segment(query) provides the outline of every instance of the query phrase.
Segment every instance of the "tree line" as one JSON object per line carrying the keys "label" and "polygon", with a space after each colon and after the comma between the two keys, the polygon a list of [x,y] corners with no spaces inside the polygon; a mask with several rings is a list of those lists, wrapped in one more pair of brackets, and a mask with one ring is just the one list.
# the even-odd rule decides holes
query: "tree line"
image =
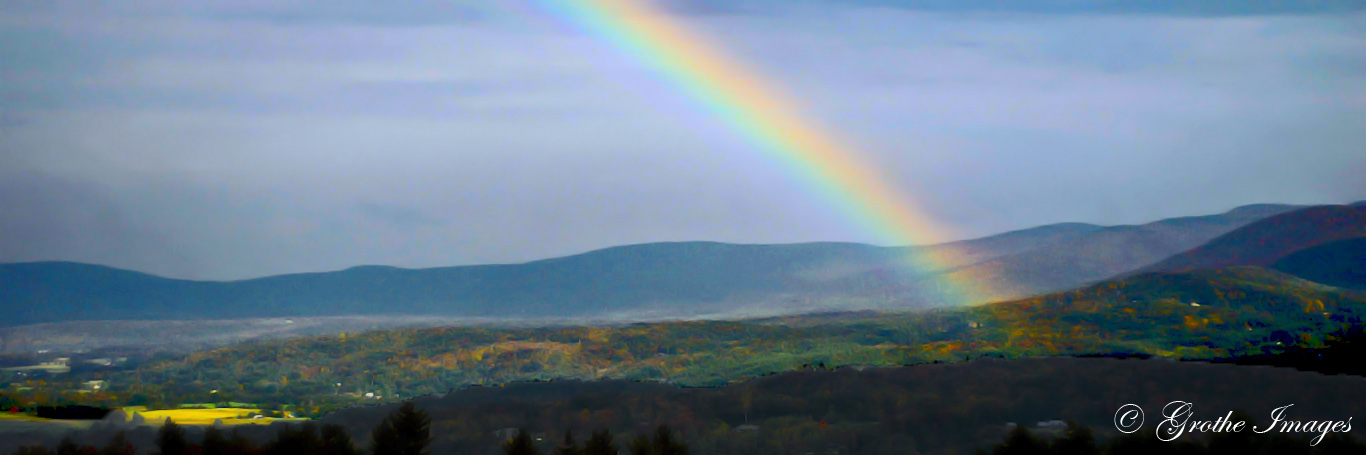
{"label": "tree line", "polygon": [[[1069,421],[1065,430],[1058,434],[1035,434],[1023,426],[1015,427],[1002,442],[988,449],[979,449],[976,455],[1145,455],[1161,453],[1180,455],[1235,454],[1246,455],[1340,455],[1366,453],[1366,445],[1343,433],[1329,434],[1315,444],[1311,444],[1311,438],[1303,435],[1292,436],[1285,433],[1273,433],[1260,434],[1249,432],[1214,433],[1208,438],[1187,438],[1161,442],[1150,432],[1143,431],[1118,436],[1102,442],[1098,441],[1091,428]],[[1233,421],[1254,422],[1250,415],[1235,411],[1232,416]]]}
{"label": "tree line", "polygon": [[[430,417],[409,401],[386,417],[372,432],[369,450],[358,449],[343,425],[329,424],[319,426],[311,422],[281,428],[274,440],[261,445],[255,444],[237,430],[228,433],[217,427],[208,427],[199,443],[191,443],[184,428],[168,418],[156,435],[154,455],[427,455],[432,441]],[[26,446],[18,448],[12,455],[137,455],[139,449],[127,439],[126,432],[116,433],[103,447],[76,444],[70,437],[64,438],[53,450],[42,446]],[[640,434],[626,446],[630,455],[689,455],[687,446],[676,439],[667,425],[660,425],[652,438]],[[620,450],[609,430],[599,429],[582,446],[577,443],[571,431],[566,431],[563,441],[549,453],[556,455],[620,455]],[[543,455],[530,434],[523,428],[501,446],[505,455]]]}
{"label": "tree line", "polygon": [[[605,429],[622,436],[616,443],[624,453],[637,434],[653,435],[654,425],[664,424],[694,452],[759,455],[805,453],[856,455],[908,454],[963,455],[1003,440],[1010,424],[1070,419],[1104,432],[1111,430],[1115,409],[1131,402],[1155,411],[1176,396],[1199,405],[1202,414],[1244,409],[1264,418],[1271,409],[1294,402],[1294,417],[1300,420],[1342,419],[1362,413],[1366,398],[1359,377],[1321,375],[1288,369],[1156,360],[1045,358],[1014,360],[980,360],[966,363],[895,368],[811,368],[717,388],[682,388],[666,384],[628,381],[560,381],[467,388],[441,396],[417,398],[416,405],[430,416],[431,450],[437,453],[495,454],[518,428],[527,428],[542,453],[552,454],[567,429],[574,429],[580,449],[591,434],[580,430]],[[320,423],[342,424],[361,443],[398,405],[352,408],[330,413]],[[73,435],[79,443],[100,446],[125,424],[100,422]],[[258,443],[277,436],[275,426],[239,426],[245,435]],[[156,434],[153,426],[128,428],[130,438],[149,448]],[[196,426],[189,433],[197,442],[205,430]],[[21,442],[16,441],[1,449],[5,454]],[[33,438],[23,444],[56,442]]]}

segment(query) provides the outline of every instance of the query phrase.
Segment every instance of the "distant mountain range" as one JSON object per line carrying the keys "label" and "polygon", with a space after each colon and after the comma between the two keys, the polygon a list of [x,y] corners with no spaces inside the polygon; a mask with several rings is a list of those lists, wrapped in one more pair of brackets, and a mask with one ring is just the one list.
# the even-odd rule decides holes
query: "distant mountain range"
{"label": "distant mountain range", "polygon": [[[743,245],[706,242],[659,243],[614,247],[577,255],[518,264],[409,269],[368,265],[334,272],[283,275],[231,282],[177,280],[102,266],[64,262],[0,264],[0,308],[7,316],[0,325],[17,325],[56,321],[203,319],[296,316],[377,315],[428,315],[509,318],[742,315],[857,308],[916,308],[952,303],[936,286],[946,276],[966,274],[994,291],[988,298],[1005,299],[1070,288],[1139,269],[1209,242],[1240,227],[1303,207],[1265,204],[1240,207],[1222,214],[1168,219],[1141,225],[1107,226],[1073,223],[1049,225],[972,240],[924,247],[885,247],[848,243],[815,243],[776,245]],[[933,253],[939,269],[910,269],[904,260],[911,255]],[[1288,274],[1313,262],[1310,255],[1282,264]],[[1342,252],[1335,249],[1314,253],[1337,258]],[[1343,240],[1352,236],[1332,234],[1324,240]],[[1341,211],[1343,207],[1311,210]]]}
{"label": "distant mountain range", "polygon": [[[1290,365],[1358,375],[1366,292],[1359,291],[1365,237],[1361,205],[1302,207],[1248,207],[1215,216],[1165,220],[1140,226],[1052,225],[949,245],[914,248],[885,248],[854,244],[734,245],[699,242],[627,246],[525,264],[409,270],[378,266],[232,282],[188,282],[81,264],[45,263],[0,266],[0,296],[8,314],[29,320],[109,314],[163,320],[119,323],[63,322],[0,328],[0,349],[26,361],[47,346],[122,327],[170,340],[194,340],[189,331],[218,331],[231,340],[199,339],[203,345],[232,345],[121,370],[73,372],[70,383],[38,383],[30,394],[52,394],[94,377],[107,381],[106,393],[138,392],[121,400],[157,398],[171,405],[216,399],[255,403],[317,403],[320,410],[445,392],[473,385],[556,379],[624,379],[706,386],[812,366],[882,366],[956,362],[980,357],[1130,356]],[[477,314],[484,317],[583,316],[666,308],[681,314],[744,308],[757,302],[787,310],[781,317],[618,324],[545,323],[510,327],[468,325],[420,327],[426,318],[369,331],[371,317],[344,318],[343,334],[328,330],[326,318],[293,317],[310,314]],[[1009,278],[1039,288],[1055,285],[1053,272],[1071,270],[1083,281],[1095,266],[1124,269],[1119,275],[1014,299],[927,311],[849,311],[802,314],[783,304],[794,299],[829,300],[835,310],[886,300],[885,310],[937,303],[919,282],[966,270],[987,277],[987,287]],[[934,251],[941,267],[914,275],[900,268],[904,254]],[[165,321],[174,317],[237,319],[268,314],[292,316],[264,321]],[[125,345],[94,343],[102,356],[127,351]],[[1198,240],[1198,244],[1137,264],[1160,253],[1136,249],[1172,249]],[[1057,268],[1031,274],[1030,263]]]}
{"label": "distant mountain range", "polygon": [[1347,288],[1366,288],[1366,204],[1313,207],[1269,217],[1232,231],[1196,248],[1143,268],[1138,272],[1180,272],[1238,266],[1254,266],[1268,268],[1320,283]]}
{"label": "distant mountain range", "polygon": [[[1239,266],[1177,273],[1147,272],[1016,300],[927,311],[860,311],[735,320],[661,321],[634,324],[497,327],[458,326],[369,331],[241,343],[99,377],[113,384],[136,384],[142,396],[170,397],[171,403],[204,402],[210,390],[230,390],[215,398],[253,403],[317,401],[325,406],[371,404],[381,397],[411,397],[440,393],[473,385],[566,379],[628,379],[638,381],[667,381],[689,386],[709,386],[811,366],[883,366],[947,363],[982,357],[1011,358],[1046,356],[1149,356],[1194,360],[1299,358],[1293,365],[1338,372],[1360,372],[1360,349],[1339,343],[1365,339],[1360,333],[1366,313],[1366,293],[1322,285],[1262,267]],[[372,391],[376,399],[361,398]]]}
{"label": "distant mountain range", "polygon": [[1039,244],[1025,251],[1003,255],[976,263],[951,272],[970,278],[986,276],[997,277],[991,282],[1002,292],[996,296],[1001,299],[1021,297],[1049,291],[1066,289],[1122,274],[1196,247],[1246,224],[1304,207],[1272,204],[1259,204],[1239,207],[1225,213],[1216,215],[1172,218],[1145,224],[1105,227]]}
{"label": "distant mountain range", "polygon": [[1366,207],[1342,205],[1314,207],[1269,217],[1232,231],[1192,250],[1176,255],[1144,268],[1143,271],[1181,272],[1194,270],[1238,266],[1269,266],[1277,261],[1301,250],[1337,241],[1366,237]]}

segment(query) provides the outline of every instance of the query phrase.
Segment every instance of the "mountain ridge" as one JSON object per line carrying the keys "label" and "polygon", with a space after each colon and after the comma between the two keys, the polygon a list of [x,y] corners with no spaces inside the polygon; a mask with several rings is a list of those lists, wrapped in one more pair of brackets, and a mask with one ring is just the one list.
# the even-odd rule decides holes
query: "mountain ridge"
{"label": "mountain ridge", "polygon": [[1244,225],[1267,217],[1304,207],[1284,204],[1253,204],[1237,207],[1220,214],[1169,218],[1142,224],[1107,226],[1075,237],[1060,239],[1033,249],[965,266],[949,272],[967,278],[1007,274],[1015,277],[1004,285],[1008,287],[995,295],[995,300],[1004,300],[1065,289],[1114,277],[1188,250]]}
{"label": "mountain ridge", "polygon": [[[1039,233],[1067,230],[1064,234],[1082,233],[1110,228],[1140,227],[1152,224],[1227,215],[1244,215],[1255,212],[1262,216],[1310,206],[1291,204],[1259,203],[1239,206],[1218,214],[1171,217],[1140,224],[1102,225],[1084,222],[1060,222],[1006,231],[981,237],[926,245],[880,245],[858,242],[834,241],[818,241],[779,243],[744,243],[701,240],[662,241],[608,246],[575,253],[519,262],[504,262],[424,267],[406,267],[384,264],[359,264],[338,269],[281,273],[256,277],[220,280],[210,279],[176,278],[106,264],[56,259],[27,261],[0,262],[0,267],[15,265],[40,264],[70,264],[128,272],[161,279],[205,283],[231,283],[279,277],[333,273],[364,269],[388,269],[414,271],[477,267],[523,265],[564,259],[621,249],[680,244],[708,244],[738,246],[781,246],[836,245],[885,249],[933,248],[996,241]],[[1366,205],[1366,200],[1345,205]]]}
{"label": "mountain ridge", "polygon": [[[1223,214],[1169,219],[1133,226],[1100,226],[1081,223],[1057,223],[954,243],[916,247],[879,246],[844,242],[815,242],[791,244],[733,244],[717,242],[668,242],[617,246],[578,254],[514,264],[494,264],[413,269],[368,264],[338,271],[299,273],[230,281],[181,280],[98,265],[59,261],[0,264],[0,307],[12,316],[3,325],[94,319],[122,320],[361,315],[411,315],[517,317],[595,316],[643,312],[664,317],[691,317],[704,314],[759,315],[836,309],[929,307],[955,303],[931,278],[1008,256],[1016,262],[987,272],[984,287],[1014,287],[994,297],[1014,297],[1082,284],[1093,278],[1084,268],[1099,260],[1108,267],[1129,270],[1152,262],[1133,250],[1173,254],[1188,243],[1206,240],[1270,212],[1289,210],[1295,206],[1259,205],[1236,208]],[[1057,277],[1031,277],[1040,256],[1067,259],[1055,265]],[[935,260],[925,269],[911,269],[905,261],[910,253],[932,254]],[[1143,242],[1125,241],[1133,232],[1153,232],[1180,241]],[[1079,253],[1063,254],[1047,251],[1094,244],[1096,238],[1108,239]]]}
{"label": "mountain ridge", "polygon": [[1366,207],[1349,205],[1325,205],[1311,207],[1275,215],[1253,222],[1215,238],[1203,245],[1145,267],[1138,271],[1180,272],[1198,269],[1237,266],[1269,266],[1279,260],[1299,251],[1335,241],[1366,237]]}

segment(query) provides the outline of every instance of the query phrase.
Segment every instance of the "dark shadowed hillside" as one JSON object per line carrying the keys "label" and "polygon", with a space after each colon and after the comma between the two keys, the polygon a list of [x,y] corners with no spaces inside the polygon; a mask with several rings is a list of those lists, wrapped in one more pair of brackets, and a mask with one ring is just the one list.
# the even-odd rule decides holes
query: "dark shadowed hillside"
{"label": "dark shadowed hillside", "polygon": [[1241,207],[1219,215],[1166,219],[1142,225],[1113,226],[1089,231],[1032,249],[987,260],[950,272],[971,279],[990,276],[1003,292],[998,298],[1012,298],[1071,287],[1111,277],[1196,247],[1214,238],[1252,222],[1297,208],[1289,205],[1260,204]]}
{"label": "dark shadowed hillside", "polygon": [[1344,205],[1312,207],[1274,216],[1249,224],[1210,241],[1199,247],[1144,268],[1143,271],[1178,272],[1202,269],[1236,266],[1269,266],[1278,260],[1304,249],[1340,240],[1366,237],[1366,208]]}
{"label": "dark shadowed hillside", "polygon": [[[692,453],[766,455],[816,453],[885,455],[902,454],[967,454],[1004,438],[1010,422],[1037,430],[1038,422],[1067,419],[1091,426],[1102,441],[1115,436],[1113,413],[1130,402],[1147,409],[1150,431],[1162,406],[1176,399],[1194,403],[1196,415],[1213,417],[1240,410],[1265,425],[1272,409],[1293,403],[1289,416],[1298,419],[1344,420],[1366,411],[1366,380],[1352,376],[1331,376],[1288,369],[1149,360],[1054,358],[1050,359],[980,360],[961,364],[882,368],[795,371],[715,388],[682,388],[667,384],[624,381],[559,381],[467,388],[439,396],[418,397],[413,403],[431,417],[432,453],[499,455],[508,429],[524,428],[537,436],[540,453],[552,453],[567,429],[581,440],[594,430],[609,429],[619,446],[663,423],[677,431]],[[153,451],[157,427],[104,421],[87,429],[69,432],[6,433],[0,426],[0,453],[22,444],[56,445],[63,434],[82,444],[101,446],[119,431],[126,431],[133,445]],[[377,424],[399,404],[348,408],[323,416],[317,424],[341,424],[360,447],[366,447]],[[259,443],[276,438],[286,424],[237,426],[243,436]],[[1291,451],[1261,453],[1307,453],[1309,442],[1295,441]],[[199,442],[205,429],[190,426],[188,439]],[[1169,444],[1152,451],[1123,453],[1161,453]],[[1302,441],[1314,434],[1295,434]]]}
{"label": "dark shadowed hillside", "polygon": [[[925,247],[884,247],[847,243],[816,243],[777,245],[744,245],[709,242],[656,243],[609,248],[577,255],[520,264],[467,266],[419,269],[367,266],[332,272],[284,275],[230,282],[176,280],[88,264],[49,262],[0,265],[0,308],[6,312],[5,325],[81,320],[181,319],[361,315],[429,315],[503,318],[618,317],[640,318],[709,315],[755,315],[852,308],[912,308],[958,303],[939,294],[934,274],[974,272],[974,280],[984,279],[983,288],[1005,290],[989,298],[1019,297],[1040,291],[1073,286],[1132,269],[1197,245],[1236,227],[1292,207],[1278,204],[1242,207],[1220,215],[1170,219],[1139,226],[1102,227],[1078,223],[1055,224],[973,240]],[[905,264],[909,255],[932,253],[940,269],[909,269]]]}
{"label": "dark shadowed hillside", "polygon": [[1278,260],[1271,265],[1272,269],[1313,281],[1334,286],[1359,289],[1366,289],[1366,236],[1335,241],[1298,251]]}
{"label": "dark shadowed hillside", "polygon": [[[952,365],[791,372],[718,388],[682,389],[664,385],[623,382],[553,382],[467,389],[416,401],[432,416],[438,440],[434,448],[463,453],[495,454],[497,429],[523,427],[538,433],[558,435],[568,428],[584,434],[601,426],[623,436],[662,423],[680,431],[698,453],[790,454],[830,452],[856,454],[970,454],[975,446],[993,442],[1004,436],[1008,421],[1032,427],[1038,422],[1059,419],[1078,421],[1099,429],[1102,437],[1114,436],[1113,414],[1122,404],[1137,403],[1153,415],[1174,398],[1196,403],[1200,414],[1217,416],[1232,410],[1246,411],[1265,424],[1271,409],[1293,402],[1296,418],[1344,420],[1363,411],[1366,381],[1359,377],[1328,376],[1289,369],[1150,360],[1058,359],[984,360]],[[396,405],[348,409],[323,417],[322,422],[344,424],[360,438]]]}

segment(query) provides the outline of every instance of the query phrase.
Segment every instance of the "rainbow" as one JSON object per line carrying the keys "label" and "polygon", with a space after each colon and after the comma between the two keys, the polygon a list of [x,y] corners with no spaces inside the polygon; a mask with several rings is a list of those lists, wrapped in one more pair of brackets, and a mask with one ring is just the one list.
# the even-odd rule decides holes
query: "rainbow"
{"label": "rainbow", "polygon": [[[796,178],[832,202],[842,213],[885,243],[895,245],[932,244],[947,239],[943,230],[869,165],[860,160],[857,151],[818,124],[800,116],[797,104],[779,95],[774,85],[757,77],[759,73],[724,55],[718,46],[711,44],[645,0],[544,0],[545,9],[587,33],[607,41],[654,70],[730,126],[742,138],[793,173]],[[948,283],[935,283],[941,293],[960,303],[980,302],[992,294],[981,280],[959,274],[946,274]],[[911,266],[921,271],[953,268],[956,253],[945,248],[931,248],[908,259]]]}

